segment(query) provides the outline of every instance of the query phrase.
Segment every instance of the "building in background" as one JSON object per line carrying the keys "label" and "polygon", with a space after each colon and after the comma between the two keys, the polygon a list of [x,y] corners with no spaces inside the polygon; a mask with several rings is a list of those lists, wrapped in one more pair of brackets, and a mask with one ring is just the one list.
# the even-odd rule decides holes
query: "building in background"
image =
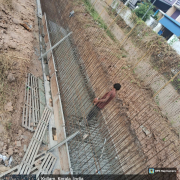
{"label": "building in background", "polygon": [[146,24],[152,28],[155,32],[162,36],[166,39],[168,44],[179,54],[180,54],[180,40],[179,42],[180,34],[180,0],[157,0],[155,4],[155,6],[159,8],[159,14],[158,12],[159,20],[160,21],[156,21],[152,16],[147,22],[146,20]]}
{"label": "building in background", "polygon": [[141,2],[141,0],[130,0],[128,6],[129,4],[129,7],[133,10],[136,8],[137,4]]}
{"label": "building in background", "polygon": [[[156,0],[156,2],[154,3],[154,7],[155,6],[159,9],[165,13],[172,7],[176,0],[170,0],[172,1],[168,0]],[[151,3],[153,3],[154,1],[155,0],[151,0]]]}
{"label": "building in background", "polygon": [[174,34],[178,37],[180,37],[180,23],[176,20],[166,14],[164,14],[164,16],[159,22],[162,26],[161,30],[157,33],[160,35],[161,35],[167,39],[167,40]]}
{"label": "building in background", "polygon": [[[168,44],[179,54],[180,54],[180,6],[180,0],[171,0],[173,1],[167,0],[157,0],[155,1],[160,2],[161,5],[159,9],[155,8],[157,9],[155,13],[146,22],[147,25],[153,29],[153,31],[162,36],[166,39]],[[126,9],[126,11],[120,11],[120,9],[116,9],[117,6],[120,1],[122,4],[122,1],[116,0],[111,0],[111,4],[109,3],[110,1],[106,0],[108,5],[110,5],[114,10],[115,8],[118,14],[118,15],[122,17],[122,18],[126,23],[129,27],[133,28],[135,24],[131,21],[129,17],[131,17],[133,7],[132,6],[130,11],[130,9]],[[126,3],[128,2],[130,6],[134,5],[135,6],[138,1],[134,0],[127,0]],[[158,20],[155,20],[154,15],[158,14]]]}

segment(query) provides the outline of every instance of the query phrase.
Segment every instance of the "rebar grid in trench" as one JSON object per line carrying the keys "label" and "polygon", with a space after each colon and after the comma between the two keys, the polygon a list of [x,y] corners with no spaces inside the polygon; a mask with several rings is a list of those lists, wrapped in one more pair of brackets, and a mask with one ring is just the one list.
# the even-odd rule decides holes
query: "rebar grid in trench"
{"label": "rebar grid in trench", "polygon": [[[126,104],[133,102],[138,102],[135,109],[138,109],[138,111],[131,110],[129,116],[125,115],[127,111],[121,113],[122,110],[115,101],[107,106],[98,117],[98,122],[95,118],[92,122],[92,126],[88,128],[79,126],[78,121],[81,117],[84,118],[92,107],[92,99],[98,94],[102,95],[108,90],[107,83],[112,85],[112,79],[108,78],[109,76],[108,65],[107,61],[103,64],[100,60],[101,56],[96,52],[95,53],[96,46],[89,45],[90,42],[83,38],[81,38],[81,33],[79,25],[67,16],[71,8],[69,7],[67,2],[54,2],[56,6],[53,13],[48,11],[49,26],[51,39],[51,43],[54,44],[70,31],[74,31],[75,36],[73,35],[66,41],[61,44],[58,48],[54,50],[56,65],[58,72],[58,79],[60,88],[62,93],[63,105],[67,128],[67,134],[73,132],[77,129],[81,129],[82,133],[89,133],[89,138],[84,141],[81,136],[69,143],[70,149],[70,154],[75,173],[86,173],[93,174],[97,170],[101,170],[103,174],[114,173],[122,173],[123,171],[126,173],[146,173],[147,165],[152,165],[157,166],[162,163],[157,159],[162,158],[164,153],[173,149],[167,149],[171,146],[160,147],[158,152],[154,154],[153,147],[148,148],[146,152],[141,151],[147,144],[147,137],[143,134],[141,137],[137,135],[140,130],[142,125],[151,126],[151,136],[153,136],[157,126],[161,125],[161,123],[157,121],[160,119],[159,115],[151,113],[152,109],[151,103],[148,103],[142,98],[143,92],[134,91],[134,87],[130,81],[127,71],[123,69],[117,69],[114,75],[122,78],[126,99]],[[102,146],[105,138],[107,138],[106,152],[103,160],[99,160],[97,155],[101,150],[94,151],[98,144]],[[157,132],[161,132],[158,137],[163,137],[167,130],[159,128]],[[165,158],[172,159],[175,154],[171,153],[160,161],[166,163]],[[108,56],[108,60],[116,59],[114,65],[119,62],[114,55]],[[103,43],[105,46],[109,46],[102,40],[103,36],[99,37],[99,42]],[[98,36],[92,36],[93,32],[88,34],[90,35],[92,41]],[[111,167],[108,167],[105,162],[100,161],[106,161],[106,159]],[[56,12],[60,9],[60,15]],[[149,106],[151,111],[147,112]],[[176,150],[176,157],[179,154]],[[117,168],[111,169],[116,166],[121,168]],[[98,29],[95,33],[99,33]],[[120,113],[119,116],[114,115]],[[117,162],[113,161],[117,158]],[[123,166],[123,170],[119,171]],[[133,123],[134,120],[137,124]],[[121,66],[123,68],[123,62]],[[110,152],[116,152],[111,154]]]}

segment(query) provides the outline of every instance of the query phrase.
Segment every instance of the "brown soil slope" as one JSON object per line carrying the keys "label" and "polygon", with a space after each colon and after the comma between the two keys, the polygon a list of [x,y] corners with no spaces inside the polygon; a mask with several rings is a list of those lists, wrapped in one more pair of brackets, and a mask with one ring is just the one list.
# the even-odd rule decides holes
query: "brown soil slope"
{"label": "brown soil slope", "polygon": [[14,160],[13,161],[12,166],[19,164],[22,158],[24,153],[23,149],[24,145],[28,145],[31,138],[32,134],[21,127],[21,118],[24,96],[24,92],[26,75],[29,71],[37,77],[42,75],[41,68],[41,64],[38,58],[38,51],[39,47],[38,40],[38,26],[37,19],[35,15],[36,7],[36,2],[33,0],[0,0],[0,52],[1,50],[0,59],[0,154],[6,155],[8,158],[11,154]]}

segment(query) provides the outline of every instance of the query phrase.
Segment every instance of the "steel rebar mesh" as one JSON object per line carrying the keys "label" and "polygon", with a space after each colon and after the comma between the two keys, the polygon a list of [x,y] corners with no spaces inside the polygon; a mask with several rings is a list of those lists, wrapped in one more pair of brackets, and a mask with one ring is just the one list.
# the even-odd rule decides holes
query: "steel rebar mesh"
{"label": "steel rebar mesh", "polygon": [[[147,167],[170,167],[174,166],[179,167],[179,163],[177,159],[179,155],[177,140],[177,136],[172,132],[167,123],[161,115],[155,111],[156,107],[150,99],[144,95],[148,94],[145,89],[140,89],[137,84],[132,83],[134,80],[125,61],[123,60],[119,61],[118,56],[114,54],[113,50],[117,48],[117,53],[120,49],[105,41],[106,37],[102,30],[97,28],[85,31],[78,18],[83,18],[78,16],[69,19],[69,14],[76,6],[75,2],[80,2],[77,13],[87,13],[84,9],[81,1],[66,2],[62,1],[56,1],[46,2],[42,0],[43,11],[47,13],[49,30],[52,46],[72,30],[73,34],[57,47],[53,52],[55,59],[58,77],[58,81],[60,87],[66,124],[67,135],[71,134],[78,129],[81,131],[81,135],[69,143],[70,155],[72,166],[75,173],[93,174],[98,170],[105,174],[116,174],[123,173],[130,174],[147,173]],[[122,91],[118,94],[119,98],[112,102],[104,109],[99,113],[98,117],[94,119],[89,123],[89,127],[79,125],[80,120],[85,123],[85,118],[93,106],[92,101],[95,96],[102,96],[114,82],[120,82],[123,86]],[[83,140],[83,134],[89,134],[88,138]],[[107,47],[110,50],[106,51]],[[103,145],[104,149],[102,154]],[[104,146],[105,138],[106,142]]]}
{"label": "steel rebar mesh", "polygon": [[[63,104],[63,108],[66,121],[66,124],[68,124],[67,135],[69,135],[79,129],[79,119],[85,124],[84,119],[92,107],[92,95],[93,97],[92,89],[90,89],[91,85],[88,83],[88,79],[87,75],[84,71],[83,67],[82,60],[78,57],[77,52],[73,45],[72,41],[70,37],[62,43],[53,51],[57,69],[58,77]],[[74,172],[79,173],[94,173],[98,170],[102,171],[103,174],[109,174],[113,173],[113,169],[111,169],[112,163],[119,167],[118,168],[119,173],[122,172],[120,165],[117,159],[109,160],[113,154],[113,157],[116,153],[114,148],[109,148],[112,150],[108,153],[106,153],[107,149],[104,145],[104,142],[108,135],[107,132],[107,128],[102,131],[102,127],[98,125],[102,120],[102,116],[99,116],[98,123],[96,118],[91,122],[91,126],[88,130],[85,126],[81,127],[82,134],[89,134],[88,141],[87,139],[85,143],[80,136],[75,140],[69,144],[70,150],[71,161],[73,168]],[[52,46],[56,43],[63,37],[67,34],[64,29],[53,22],[49,20],[48,23],[52,40]],[[112,141],[108,140],[108,146],[113,147]],[[76,153],[78,151],[82,153],[77,156]],[[77,164],[82,164],[84,165],[79,167]],[[104,152],[101,152],[104,146]],[[102,160],[98,159],[103,156]]]}

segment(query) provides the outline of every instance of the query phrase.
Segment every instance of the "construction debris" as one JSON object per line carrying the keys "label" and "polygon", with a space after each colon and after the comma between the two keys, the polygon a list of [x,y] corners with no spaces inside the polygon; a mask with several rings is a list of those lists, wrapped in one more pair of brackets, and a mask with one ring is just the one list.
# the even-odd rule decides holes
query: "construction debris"
{"label": "construction debris", "polygon": [[44,113],[43,113],[41,118],[35,131],[32,138],[27,150],[20,165],[19,164],[18,172],[16,173],[21,174],[29,174],[31,171],[33,167],[34,162],[41,144],[46,130],[51,116],[51,112],[47,107],[44,109]]}
{"label": "construction debris", "polygon": [[50,82],[50,80],[49,76],[46,76],[48,82],[49,80]]}
{"label": "construction debris", "polygon": [[56,161],[56,157],[51,153],[47,153],[41,165],[37,174],[36,175],[37,179],[38,178],[40,174],[51,174],[51,172],[53,168]]}
{"label": "construction debris", "polygon": [[12,155],[9,159],[8,167],[9,165],[10,167],[13,160]]}
{"label": "construction debris", "polygon": [[[35,168],[36,170],[38,168],[34,165],[37,164],[38,161],[42,161],[45,157],[45,153],[44,152],[39,154],[36,156],[36,160],[37,159],[34,163],[33,166],[34,168],[32,168],[31,173],[34,172]],[[10,174],[8,173],[12,173],[12,172],[17,170],[19,168],[19,164],[18,166],[16,166],[10,169],[8,167],[7,171],[3,172],[5,173],[0,174],[0,178],[4,176]]]}
{"label": "construction debris", "polygon": [[9,157],[7,154],[7,156],[0,154],[0,160],[1,158],[4,163],[6,167],[11,165],[11,164],[13,160],[12,156]]}
{"label": "construction debris", "polygon": [[24,27],[24,28],[30,32],[32,29],[32,28],[29,24],[28,26],[28,22],[23,22],[25,23],[20,23],[20,25]]}
{"label": "construction debris", "polygon": [[74,11],[75,10],[71,11],[69,17],[72,17],[74,15]]}
{"label": "construction debris", "polygon": [[0,154],[0,159],[1,159],[5,162],[8,158],[5,156]]}
{"label": "construction debris", "polygon": [[147,135],[146,136],[152,137],[151,136],[150,130],[149,132],[148,129],[142,125],[142,126],[139,127],[142,128],[143,132]]}
{"label": "construction debris", "polygon": [[51,98],[49,100],[49,104],[52,108],[53,105],[53,102]]}
{"label": "construction debris", "polygon": [[23,112],[22,121],[22,126],[29,130],[33,132],[38,123],[38,122],[43,111],[45,106],[45,98],[42,82],[43,81],[39,78],[37,78],[33,75],[29,73],[27,76],[27,81],[25,87],[26,87],[25,91],[24,102]]}

